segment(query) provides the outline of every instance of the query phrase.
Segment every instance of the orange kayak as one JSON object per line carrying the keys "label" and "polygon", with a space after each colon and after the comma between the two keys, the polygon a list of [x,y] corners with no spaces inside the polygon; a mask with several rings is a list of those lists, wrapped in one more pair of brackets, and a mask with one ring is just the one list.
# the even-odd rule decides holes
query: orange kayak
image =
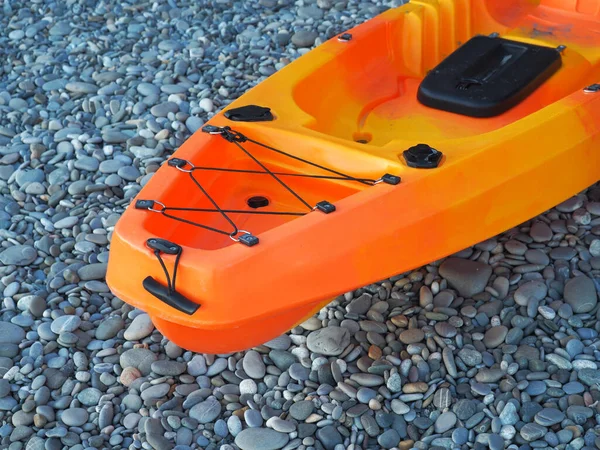
{"label": "orange kayak", "polygon": [[600,179],[600,51],[600,0],[485,1],[481,0],[412,0],[320,45],[243,95],[187,140],[154,175],[117,223],[112,238],[107,280],[113,294],[148,313],[159,330],[173,342],[189,350],[211,353],[238,351],[264,343],[304,321],[338,295],[444,257],[512,227],[548,209]]}

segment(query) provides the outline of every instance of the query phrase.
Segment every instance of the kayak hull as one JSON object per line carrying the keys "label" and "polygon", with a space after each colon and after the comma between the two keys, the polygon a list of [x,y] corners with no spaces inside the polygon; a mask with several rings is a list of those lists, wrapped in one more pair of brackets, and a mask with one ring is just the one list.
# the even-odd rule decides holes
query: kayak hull
{"label": "kayak hull", "polygon": [[[243,350],[275,338],[318,311],[336,296],[445,257],[515,226],[561,202],[600,179],[600,93],[584,92],[584,87],[600,76],[600,41],[565,31],[542,39],[525,26],[540,18],[533,15],[539,2],[507,2],[512,8],[490,7],[485,16],[478,8],[495,2],[473,2],[469,10],[475,19],[481,13],[481,31],[499,31],[506,37],[554,45],[556,39],[565,45],[561,68],[544,85],[517,106],[495,118],[477,119],[419,106],[416,96],[417,81],[466,37],[446,23],[461,24],[461,9],[468,1],[414,1],[351,30],[351,42],[329,41],[300,58],[231,104],[228,109],[250,104],[261,104],[273,110],[275,121],[250,123],[230,121],[220,113],[209,122],[218,127],[229,126],[249,138],[356,177],[378,178],[386,172],[401,176],[401,184],[367,186],[345,180],[295,180],[288,183],[312,204],[323,199],[335,203],[335,213],[310,212],[302,217],[261,217],[233,215],[240,229],[250,230],[261,242],[250,248],[223,236],[169,219],[160,213],[128,207],[112,234],[107,282],[117,296],[148,313],[159,330],[172,341],[191,351],[218,353]],[[381,93],[377,84],[347,91],[344,105],[331,105],[331,98],[339,98],[343,91],[333,92],[326,102],[327,89],[334,91],[343,81],[328,83],[338,64],[362,51],[349,46],[362,40],[395,38],[398,31],[408,41],[432,48],[413,61],[402,61],[416,73],[412,77],[381,74],[380,85],[391,81],[403,95]],[[204,174],[198,179],[213,192],[220,207],[236,208],[254,194],[267,197],[275,209],[288,210],[301,207],[269,175]],[[164,281],[164,273],[145,241],[158,237],[175,242],[182,247],[176,290],[200,307],[191,315],[169,307],[141,287],[147,276]],[[197,131],[173,156],[198,165],[256,168],[232,141]],[[160,168],[136,199],[153,199],[168,205],[206,207],[206,199],[196,191],[187,174],[167,165]],[[409,168],[402,157],[403,151],[423,141],[444,153],[440,166],[434,169]],[[242,146],[274,170],[302,175],[304,167],[248,141]],[[586,15],[566,11],[557,14],[555,1],[542,2],[544,17],[559,17],[570,23],[592,20]],[[224,223],[218,214],[195,215],[214,227]],[[416,34],[417,24],[422,31],[434,26],[438,40],[432,43],[425,33]],[[370,92],[380,101],[377,105],[362,97]],[[165,264],[172,269],[176,258],[166,255]],[[452,40],[442,39],[441,33],[454,33]],[[380,61],[393,59],[388,52]],[[319,72],[320,84],[313,74]]]}
{"label": "kayak hull", "polygon": [[[278,316],[269,316],[231,328],[206,329],[185,326],[153,315],[152,320],[156,328],[165,336],[176,342],[183,348],[204,353],[217,354],[223,354],[238,351],[242,351],[265,343],[308,319],[323,307],[330,303],[331,299],[325,299],[315,305],[307,305],[303,308],[287,311]],[[274,331],[274,323],[278,324],[276,328],[284,331]]]}

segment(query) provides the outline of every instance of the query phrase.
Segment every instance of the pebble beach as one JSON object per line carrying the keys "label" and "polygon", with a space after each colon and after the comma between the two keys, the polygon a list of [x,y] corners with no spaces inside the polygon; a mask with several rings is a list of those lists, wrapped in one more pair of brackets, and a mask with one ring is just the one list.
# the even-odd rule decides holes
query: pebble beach
{"label": "pebble beach", "polygon": [[533,219],[454,255],[340,296],[310,319],[280,337],[245,352],[217,355],[192,353],[163,338],[146,314],[112,295],[105,281],[112,232],[120,215],[165,160],[193,133],[233,99],[324,41],[404,1],[313,0],[163,0],[159,1],[129,0],[3,0],[0,11],[0,449],[17,450],[194,450],[321,450],[396,449],[600,450],[600,184],[594,185]]}

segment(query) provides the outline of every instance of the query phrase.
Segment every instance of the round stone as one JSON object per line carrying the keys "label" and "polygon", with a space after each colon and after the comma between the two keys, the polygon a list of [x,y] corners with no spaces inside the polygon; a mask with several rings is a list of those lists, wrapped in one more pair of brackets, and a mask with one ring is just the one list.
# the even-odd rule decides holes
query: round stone
{"label": "round stone", "polygon": [[594,283],[588,276],[583,275],[578,277],[571,279],[565,284],[564,291],[564,298],[566,303],[570,305],[576,314],[591,312],[597,304],[597,291]]}
{"label": "round stone", "polygon": [[393,399],[391,402],[391,407],[393,412],[399,415],[404,415],[410,412],[410,407],[405,403],[398,399]]}
{"label": "round stone", "polygon": [[209,397],[208,399],[193,406],[192,407],[189,412],[189,416],[197,421],[202,424],[205,424],[213,421],[220,415],[221,411],[221,405],[218,400],[214,397]]}
{"label": "round stone", "polygon": [[534,419],[537,424],[548,427],[559,423],[565,419],[565,414],[559,410],[555,408],[544,408],[535,415]]}
{"label": "round stone", "polygon": [[306,400],[293,403],[290,407],[289,412],[291,416],[295,419],[299,421],[303,421],[307,419],[314,411],[314,407],[313,402]]}
{"label": "round stone", "polygon": [[332,326],[313,331],[308,336],[306,343],[309,350],[315,353],[330,356],[338,356],[347,347],[350,342],[350,333],[347,328]]}
{"label": "round stone", "polygon": [[170,390],[170,386],[166,383],[162,383],[158,384],[152,385],[145,389],[141,393],[141,398],[146,401],[150,401],[160,399],[166,396]]}
{"label": "round stone", "polygon": [[515,425],[518,421],[520,419],[515,406],[511,401],[504,406],[499,416],[500,422],[501,420],[502,425]]}
{"label": "round stone", "polygon": [[521,436],[525,441],[530,442],[535,441],[543,437],[547,433],[547,428],[536,423],[527,423],[521,428],[520,433]]}
{"label": "round stone", "polygon": [[293,34],[291,38],[292,43],[297,47],[309,47],[313,45],[315,41],[318,36],[317,32],[306,30],[300,30]]}
{"label": "round stone", "polygon": [[482,363],[483,359],[482,354],[478,351],[471,347],[465,347],[458,351],[458,357],[468,366],[473,367],[478,365]]}
{"label": "round stone", "polygon": [[575,249],[571,247],[554,247],[550,252],[549,256],[554,260],[569,260],[573,258],[578,253]]}
{"label": "round stone", "polygon": [[137,368],[133,367],[125,367],[119,377],[120,382],[125,386],[129,386],[138,378],[142,376],[141,372]]}
{"label": "round stone", "polygon": [[22,266],[26,266],[34,262],[38,255],[36,251],[33,247],[26,245],[14,245],[0,252],[0,262],[7,266],[11,265]]}
{"label": "round stone", "polygon": [[514,298],[515,301],[518,305],[525,306],[529,303],[530,299],[541,300],[546,297],[548,290],[545,284],[540,281],[534,280],[523,284],[515,291]]}
{"label": "round stone", "polygon": [[492,268],[488,265],[478,261],[473,261],[461,258],[451,257],[443,262],[439,269],[440,275],[446,279],[450,285],[454,288],[464,297],[469,298],[478,293],[483,292],[492,273]]}
{"label": "round stone", "polygon": [[154,331],[154,326],[149,315],[145,313],[143,313],[136,316],[123,335],[125,339],[131,341],[140,340],[150,335]]}
{"label": "round stone", "polygon": [[547,386],[545,382],[541,381],[531,381],[528,386],[527,385],[526,391],[529,395],[534,396],[540,395],[546,392],[547,388]]}
{"label": "round stone", "polygon": [[289,440],[288,434],[265,428],[256,427],[258,428],[248,428],[241,431],[235,438],[235,444],[242,450],[277,450],[283,448]]}
{"label": "round stone", "polygon": [[0,321],[0,344],[20,344],[25,338],[25,331],[19,326],[9,322],[4,321]]}
{"label": "round stone", "polygon": [[380,446],[384,449],[390,449],[395,447],[399,444],[401,437],[395,429],[388,429],[377,437],[377,441]]}
{"label": "round stone", "polygon": [[454,405],[453,410],[456,415],[459,419],[463,421],[467,420],[473,416],[477,411],[476,401],[465,399],[461,399]]}
{"label": "round stone", "polygon": [[187,367],[185,363],[181,362],[166,360],[159,360],[151,363],[151,370],[158,375],[165,376],[176,376],[180,375],[186,371]]}
{"label": "round stone", "polygon": [[[332,450],[338,445],[343,443],[342,436],[334,426],[329,425],[319,429],[316,434],[316,437],[326,450]],[[360,418],[368,417],[372,419],[371,416],[364,415]]]}
{"label": "round stone", "polygon": [[70,408],[62,412],[61,419],[64,424],[68,426],[80,426],[86,423],[89,416],[87,411],[83,408]]}
{"label": "round stone", "polygon": [[446,338],[451,338],[457,335],[457,330],[454,326],[447,322],[438,322],[434,327],[439,336]]}
{"label": "round stone", "polygon": [[483,342],[486,347],[490,349],[495,348],[502,344],[504,341],[508,332],[508,327],[501,325],[499,326],[493,327],[487,330],[484,336]]}
{"label": "round stone", "polygon": [[414,344],[420,342],[424,339],[425,335],[422,330],[416,328],[412,328],[401,332],[399,336],[400,341],[405,344]]}
{"label": "round stone", "polygon": [[51,325],[51,331],[56,334],[59,334],[65,332],[73,332],[78,329],[81,323],[81,319],[77,316],[73,315],[65,315],[54,319]]}
{"label": "round stone", "polygon": [[462,445],[467,443],[468,439],[468,434],[469,434],[467,429],[463,427],[460,427],[455,429],[452,433],[452,441],[457,445]]}
{"label": "round stone", "polygon": [[143,348],[133,348],[122,353],[119,361],[122,368],[131,367],[138,369],[143,376],[149,375],[151,371],[151,365],[157,358],[156,354],[150,350]]}
{"label": "round stone", "polygon": [[249,350],[245,355],[243,359],[243,368],[247,375],[255,379],[262,379],[265,375],[266,371],[266,367],[259,353],[253,350]]}
{"label": "round stone", "polygon": [[433,401],[434,405],[439,409],[443,410],[449,407],[452,401],[452,397],[449,388],[440,388],[435,392]]}
{"label": "round stone", "polygon": [[125,323],[121,317],[116,316],[112,316],[100,322],[100,323],[96,329],[96,334],[95,332],[96,339],[105,340],[113,338],[125,327]]}
{"label": "round stone", "polygon": [[443,413],[437,418],[435,422],[434,427],[436,433],[443,433],[451,429],[455,425],[457,421],[457,417],[455,413],[451,411],[448,411]]}
{"label": "round stone", "polygon": [[244,413],[244,419],[247,425],[252,428],[262,426],[263,422],[262,416],[261,415],[259,411],[255,410],[246,410]]}
{"label": "round stone", "polygon": [[553,234],[549,226],[544,222],[535,222],[532,226],[530,230],[530,235],[535,242],[546,242],[551,240]]}

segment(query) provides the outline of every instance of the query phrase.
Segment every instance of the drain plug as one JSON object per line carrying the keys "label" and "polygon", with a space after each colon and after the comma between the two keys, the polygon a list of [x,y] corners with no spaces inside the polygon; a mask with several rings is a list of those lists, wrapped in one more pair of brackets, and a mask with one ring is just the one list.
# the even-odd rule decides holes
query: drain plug
{"label": "drain plug", "polygon": [[262,196],[254,196],[250,198],[247,201],[248,206],[255,209],[268,206],[269,205],[269,201],[266,197]]}

